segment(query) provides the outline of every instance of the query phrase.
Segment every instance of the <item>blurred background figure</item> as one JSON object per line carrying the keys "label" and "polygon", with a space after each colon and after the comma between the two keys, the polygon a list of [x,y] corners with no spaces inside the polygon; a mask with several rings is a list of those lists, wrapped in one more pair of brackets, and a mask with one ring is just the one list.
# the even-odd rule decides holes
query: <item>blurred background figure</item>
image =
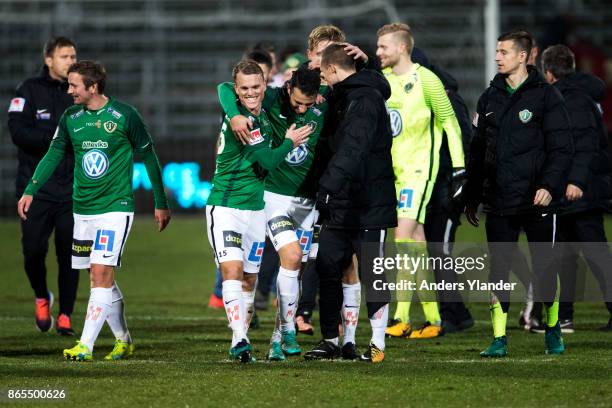
{"label": "blurred background figure", "polygon": [[[59,334],[74,335],[70,318],[74,306],[79,278],[78,271],[71,266],[73,220],[72,211],[72,189],[74,158],[71,152],[61,162],[49,181],[36,195],[27,220],[21,221],[21,239],[25,270],[35,295],[35,305],[36,327],[42,332],[48,331],[53,325],[51,310],[54,299],[46,281],[47,269],[45,264],[50,235],[55,231],[54,241],[58,267],[59,307],[56,329]],[[62,113],[73,104],[73,99],[68,93],[67,73],[70,65],[76,62],[76,44],[66,37],[57,37],[49,40],[45,45],[43,51],[44,64],[39,75],[26,80],[19,85],[9,107],[8,125],[13,142],[18,149],[18,168],[16,180],[16,197],[20,198],[36,167],[47,151]]]}

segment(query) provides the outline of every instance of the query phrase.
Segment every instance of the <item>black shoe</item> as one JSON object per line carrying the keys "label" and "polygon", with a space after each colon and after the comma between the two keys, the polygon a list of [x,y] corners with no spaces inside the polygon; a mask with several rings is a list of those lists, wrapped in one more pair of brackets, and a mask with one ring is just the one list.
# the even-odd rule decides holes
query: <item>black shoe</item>
{"label": "black shoe", "polygon": [[612,317],[611,317],[608,322],[607,325],[603,326],[598,329],[601,331],[608,332],[612,332]]}
{"label": "black shoe", "polygon": [[442,320],[442,327],[445,333],[455,333],[460,331],[459,327],[449,320]]}
{"label": "black shoe", "polygon": [[341,351],[342,357],[342,359],[347,360],[359,360],[360,356],[357,352],[354,343],[349,342],[343,346]]}
{"label": "black shoe", "polygon": [[561,333],[574,333],[574,329],[573,320],[571,319],[560,319],[559,322],[561,330]]}
{"label": "black shoe", "polygon": [[317,346],[310,351],[306,352],[304,356],[305,360],[333,360],[341,357],[342,353],[340,347],[330,342],[325,340],[321,340]]}
{"label": "black shoe", "polygon": [[473,318],[470,317],[460,322],[457,326],[459,329],[459,331],[463,331],[473,327],[475,323],[473,319]]}

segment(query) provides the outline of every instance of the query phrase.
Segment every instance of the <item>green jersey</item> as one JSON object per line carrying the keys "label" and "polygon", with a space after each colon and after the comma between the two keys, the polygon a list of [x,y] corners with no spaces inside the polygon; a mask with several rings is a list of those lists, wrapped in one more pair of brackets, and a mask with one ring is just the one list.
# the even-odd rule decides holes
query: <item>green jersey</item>
{"label": "green jersey", "polygon": [[263,196],[265,171],[270,171],[276,167],[293,147],[291,139],[285,139],[276,149],[272,149],[272,128],[266,112],[262,109],[259,116],[254,115],[239,105],[238,110],[240,114],[249,117],[253,122],[249,144],[243,145],[236,137],[230,127],[230,118],[226,115],[224,119],[219,137],[215,173],[213,179],[213,187],[206,205],[214,205],[244,210],[262,210],[264,206]]}
{"label": "green jersey", "polygon": [[[295,197],[314,198],[316,193],[317,182],[314,178],[314,170],[312,166],[317,143],[323,127],[328,103],[319,104],[310,108],[303,114],[296,114],[291,107],[286,88],[267,88],[262,106],[267,112],[273,132],[273,146],[277,146],[284,138],[286,132],[293,123],[297,128],[307,125],[312,127],[313,131],[309,137],[309,141],[295,148],[288,153],[284,160],[277,168],[270,171],[265,180],[265,190],[278,194]],[[238,114],[235,94],[231,83],[224,83],[219,86],[219,94],[222,106],[227,113],[230,119]]]}
{"label": "green jersey", "polygon": [[104,107],[95,111],[89,110],[80,105],[76,105],[67,109],[59,120],[59,124],[47,154],[39,164],[25,192],[33,195],[46,181],[68,149],[73,149],[75,159],[73,201],[73,213],[85,215],[92,215],[110,212],[134,212],[134,201],[132,188],[133,168],[133,151],[136,150],[143,158],[154,189],[156,208],[166,209],[168,206],[161,179],[161,170],[153,148],[153,141],[136,109],[129,105],[110,98]]}

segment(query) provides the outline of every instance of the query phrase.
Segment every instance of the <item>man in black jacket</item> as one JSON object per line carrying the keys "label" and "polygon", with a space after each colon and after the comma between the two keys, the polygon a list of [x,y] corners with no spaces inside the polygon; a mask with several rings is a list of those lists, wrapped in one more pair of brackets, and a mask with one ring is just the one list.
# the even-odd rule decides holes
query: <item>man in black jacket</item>
{"label": "man in black jacket", "polygon": [[[560,279],[561,287],[559,317],[562,332],[573,333],[573,301],[575,296],[576,276],[578,252],[581,252],[598,281],[603,293],[608,311],[612,314],[612,275],[609,268],[612,263],[612,257],[608,246],[603,223],[603,211],[612,197],[612,171],[608,154],[608,142],[601,112],[596,101],[601,100],[605,92],[605,84],[599,78],[583,73],[575,72],[575,59],[571,50],[563,45],[554,45],[546,49],[542,56],[542,69],[547,81],[555,86],[562,94],[565,100],[572,125],[572,130],[575,152],[569,174],[565,195],[569,202],[559,219],[559,240],[565,242]],[[612,316],[607,324],[601,330],[612,331]],[[576,247],[571,243],[585,243]]]}
{"label": "man in black jacket", "polygon": [[[558,319],[558,304],[555,300],[556,290],[556,271],[553,266],[555,223],[554,205],[562,198],[573,151],[569,120],[563,99],[559,92],[545,81],[533,66],[526,66],[533,42],[531,35],[524,31],[514,31],[498,37],[496,57],[499,72],[479,100],[474,122],[475,130],[468,169],[466,217],[476,227],[479,222],[475,211],[482,201],[487,214],[486,230],[491,256],[490,283],[507,282],[521,228],[525,231],[530,247],[537,300],[545,303],[547,314],[547,328],[545,338],[545,353],[558,355],[564,351]],[[484,357],[502,357],[507,355],[506,323],[509,306],[509,290],[494,290],[491,300],[491,313],[495,338],[490,347],[480,354]]]}
{"label": "man in black jacket", "polygon": [[[74,160],[70,155],[59,166],[47,183],[37,194],[28,214],[28,219],[21,222],[22,232],[22,246],[25,270],[36,297],[36,325],[40,331],[47,332],[52,326],[51,309],[54,295],[47,289],[45,260],[48,249],[48,239],[55,228],[55,243],[59,274],[58,278],[60,302],[60,309],[56,328],[59,334],[73,335],[70,319],[75,301],[78,284],[78,270],[71,268],[72,235],[73,229],[72,204],[72,193]],[[16,182],[16,197],[20,198],[37,165],[48,149],[60,117],[65,110],[73,104],[73,98],[67,93],[68,85],[66,81],[68,67],[76,61],[76,48],[74,43],[65,37],[58,37],[50,40],[44,47],[44,66],[40,76],[28,79],[18,86],[15,97],[11,101],[9,108],[8,124],[13,142],[18,148],[18,172]]]}
{"label": "man in black jacket", "polygon": [[333,93],[330,102],[337,126],[329,141],[332,156],[319,182],[317,204],[323,223],[319,238],[319,247],[316,266],[320,281],[320,316],[323,339],[316,347],[305,355],[306,359],[331,359],[339,357],[338,336],[339,313],[341,306],[341,279],[343,270],[350,264],[354,253],[358,255],[360,278],[366,290],[366,302],[373,333],[368,350],[361,356],[361,360],[378,363],[384,360],[385,330],[388,314],[389,291],[385,290],[377,291],[374,286],[375,279],[384,281],[384,275],[375,278],[373,271],[373,257],[380,257],[386,236],[386,228],[395,227],[397,222],[395,189],[391,154],[392,134],[385,103],[390,94],[389,84],[379,73],[366,69],[356,72],[354,59],[344,51],[343,44],[331,44],[323,53],[321,66],[322,78],[332,87]]}

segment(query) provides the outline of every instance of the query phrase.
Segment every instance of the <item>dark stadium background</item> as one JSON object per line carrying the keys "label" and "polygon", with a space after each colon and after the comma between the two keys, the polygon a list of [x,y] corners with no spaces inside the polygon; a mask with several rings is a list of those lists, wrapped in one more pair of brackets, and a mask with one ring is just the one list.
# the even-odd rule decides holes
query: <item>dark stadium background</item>
{"label": "dark stadium background", "polygon": [[[173,197],[175,212],[180,209],[176,194],[182,194],[186,212],[197,212],[203,203],[192,196],[199,189],[206,188],[214,170],[214,148],[220,116],[215,87],[218,82],[228,80],[232,66],[247,48],[259,41],[272,42],[278,53],[289,44],[305,50],[307,34],[314,26],[323,23],[334,23],[346,32],[351,42],[360,45],[369,53],[375,52],[376,29],[387,22],[400,20],[412,26],[418,46],[426,52],[431,61],[452,73],[459,82],[461,92],[472,110],[485,85],[484,0],[352,1],[348,0],[286,1],[168,1],[90,0],[36,1],[2,0],[0,4],[0,199],[0,216],[11,217],[15,214],[14,180],[16,168],[16,150],[8,133],[6,122],[8,105],[18,82],[37,73],[42,64],[41,47],[51,35],[65,35],[77,42],[79,59],[94,59],[105,63],[109,77],[108,94],[135,105],[143,115],[155,139],[162,166],[177,163],[168,169],[167,186]],[[612,11],[603,0],[578,1],[512,0],[500,2],[500,30],[523,27],[533,32],[542,45],[565,42],[581,51],[577,56],[580,65],[612,82]],[[147,192],[138,189],[138,211],[149,210],[153,203]],[[611,95],[605,107],[612,111]]]}

